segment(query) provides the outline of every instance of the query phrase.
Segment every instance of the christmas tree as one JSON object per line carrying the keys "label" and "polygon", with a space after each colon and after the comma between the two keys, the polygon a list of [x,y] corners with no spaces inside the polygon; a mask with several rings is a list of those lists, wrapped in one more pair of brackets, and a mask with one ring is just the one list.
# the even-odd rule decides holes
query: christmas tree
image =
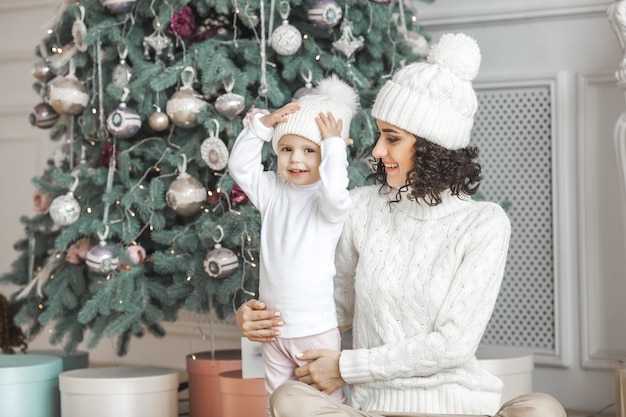
{"label": "christmas tree", "polygon": [[[353,85],[360,94],[361,107],[351,126],[350,187],[362,185],[370,169],[368,158],[376,137],[369,109],[379,88],[399,65],[422,58],[427,53],[428,41],[411,10],[402,3],[366,0],[247,0],[104,0],[63,4],[53,25],[35,52],[40,59],[33,69],[35,91],[42,98],[31,113],[31,124],[50,131],[50,136],[59,146],[42,175],[35,178],[37,215],[22,218],[26,237],[14,244],[20,255],[0,281],[21,286],[10,298],[15,308],[15,321],[32,339],[46,324],[54,324],[49,342],[72,352],[86,338],[87,348],[94,348],[103,337],[118,339],[118,354],[123,356],[132,337],[150,333],[164,335],[160,322],[175,321],[181,309],[227,317],[243,302],[256,294],[260,217],[227,172],[228,152],[239,132],[255,112],[271,111],[309,92],[314,84],[332,72]],[[273,170],[275,159],[269,146],[264,151],[264,165]]]}

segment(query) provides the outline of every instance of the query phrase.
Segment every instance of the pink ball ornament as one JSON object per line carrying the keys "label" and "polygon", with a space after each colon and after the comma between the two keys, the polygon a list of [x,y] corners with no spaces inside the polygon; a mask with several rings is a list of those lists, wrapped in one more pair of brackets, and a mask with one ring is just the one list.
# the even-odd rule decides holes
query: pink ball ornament
{"label": "pink ball ornament", "polygon": [[131,245],[126,250],[126,254],[132,263],[136,265],[142,264],[146,258],[146,250],[140,245]]}

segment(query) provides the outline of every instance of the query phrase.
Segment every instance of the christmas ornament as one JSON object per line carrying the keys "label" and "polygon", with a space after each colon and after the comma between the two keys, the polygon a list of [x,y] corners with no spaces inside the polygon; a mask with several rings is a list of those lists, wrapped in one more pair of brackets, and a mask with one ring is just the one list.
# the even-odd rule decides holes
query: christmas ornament
{"label": "christmas ornament", "polygon": [[219,171],[223,169],[227,166],[229,153],[225,144],[217,135],[219,132],[219,123],[214,118],[213,120],[216,126],[215,130],[209,132],[210,136],[206,139],[205,139],[201,145],[201,157],[210,168],[216,171]]}
{"label": "christmas ornament", "polygon": [[169,126],[170,122],[169,118],[166,113],[161,111],[160,107],[155,106],[156,110],[149,118],[149,125],[152,130],[159,132],[166,130]]}
{"label": "christmas ornament", "polygon": [[32,126],[35,126],[44,129],[48,129],[52,127],[56,124],[59,119],[59,115],[49,104],[45,102],[41,102],[35,106],[33,110],[29,116],[29,120]]}
{"label": "christmas ornament", "polygon": [[341,26],[341,30],[342,34],[340,38],[332,43],[333,49],[338,51],[344,54],[349,61],[352,58],[355,52],[363,48],[364,44],[364,40],[363,36],[355,37],[352,32],[353,28],[353,22],[347,19],[342,20]]}
{"label": "christmas ornament", "polygon": [[140,245],[131,245],[126,250],[126,254],[131,262],[136,265],[142,264],[146,258],[146,250]]}
{"label": "christmas ornament", "polygon": [[87,34],[87,29],[84,22],[85,10],[83,6],[79,6],[80,13],[80,17],[73,23],[72,30],[72,35],[74,42],[75,47],[76,45],[77,50],[81,52],[85,52],[88,48],[84,41]]}
{"label": "christmas ornament", "polygon": [[72,224],[79,218],[80,212],[80,206],[78,202],[74,197],[73,192],[70,191],[66,194],[55,198],[52,202],[49,209],[49,213],[53,221],[60,226],[66,226]]}
{"label": "christmas ornament", "polygon": [[135,4],[135,0],[100,0],[101,5],[108,9],[112,13],[116,14],[129,12]]}
{"label": "christmas ornament", "polygon": [[135,135],[141,126],[141,119],[137,111],[131,108],[127,107],[125,101],[128,95],[128,89],[124,86],[124,92],[120,103],[117,109],[112,112],[108,117],[106,122],[107,130],[113,135],[121,139],[127,139]]}
{"label": "christmas ornament", "polygon": [[234,184],[231,190],[230,195],[230,199],[233,204],[240,205],[246,204],[249,200],[248,196],[245,193],[238,184]]}
{"label": "christmas ornament", "polygon": [[231,92],[234,85],[234,78],[229,83],[224,85],[225,87],[226,93],[220,96],[216,99],[215,106],[216,110],[223,116],[230,120],[232,120],[245,109],[245,100],[243,96]]}
{"label": "christmas ornament", "polygon": [[278,54],[284,56],[294,55],[299,49],[302,43],[302,35],[296,27],[290,24],[287,19],[290,11],[290,5],[286,0],[280,1],[279,10],[282,20],[282,24],[274,30],[271,36],[270,43],[273,50]]}
{"label": "christmas ornament", "polygon": [[342,9],[335,0],[316,0],[315,2],[308,11],[308,19],[315,25],[322,28],[333,28],[339,23],[342,17]]}
{"label": "christmas ornament", "polygon": [[222,247],[220,243],[224,236],[222,226],[217,226],[220,236],[215,242],[214,249],[208,252],[204,261],[204,268],[208,275],[214,278],[222,279],[232,274],[238,268],[238,260],[236,255],[229,249]]}
{"label": "christmas ornament", "polygon": [[429,49],[429,45],[427,39],[419,33],[411,31],[407,33],[406,43],[411,49],[414,54],[424,56],[428,54]]}
{"label": "christmas ornament", "polygon": [[201,182],[186,173],[186,157],[183,153],[183,165],[179,169],[180,174],[170,185],[166,194],[166,199],[167,205],[171,208],[178,214],[184,216],[190,216],[199,212],[206,199],[207,193],[206,189]]}
{"label": "christmas ornament", "polygon": [[179,90],[172,95],[166,104],[166,112],[172,122],[177,126],[184,128],[192,128],[198,125],[197,117],[200,112],[208,106],[208,103],[204,101],[198,93],[193,90],[192,86],[194,79],[195,72],[192,67],[186,67],[181,74],[181,78],[183,85]]}
{"label": "christmas ornament", "polygon": [[118,64],[113,68],[112,75],[112,83],[120,87],[125,87],[129,84],[132,73],[131,67],[127,64],[126,59],[128,51],[126,46],[122,47],[118,45],[118,52],[120,59]]}
{"label": "christmas ornament", "polygon": [[119,265],[119,258],[116,252],[111,246],[107,245],[106,241],[102,240],[95,246],[87,252],[85,262],[89,268],[95,272],[106,273],[116,270]]}
{"label": "christmas ornament", "polygon": [[83,84],[76,79],[72,74],[58,79],[51,83],[48,95],[48,102],[54,109],[58,113],[62,115],[78,115],[82,113],[88,103],[89,97],[86,89]]}
{"label": "christmas ornament", "polygon": [[211,190],[207,191],[207,202],[212,205],[215,205],[221,202],[222,198],[222,194],[219,188],[215,190]]}
{"label": "christmas ornament", "polygon": [[312,93],[313,92],[312,81],[312,74],[310,70],[308,70],[308,72],[306,76],[302,73],[301,74],[302,77],[305,82],[305,86],[301,87],[293,94],[292,99],[294,101],[296,101],[305,96]]}
{"label": "christmas ornament", "polygon": [[34,64],[31,73],[35,78],[43,84],[45,84],[51,80],[54,76],[51,66],[50,62],[47,58]]}
{"label": "christmas ornament", "polygon": [[167,51],[167,57],[170,61],[174,59],[173,50],[173,41],[164,34],[164,29],[159,20],[155,17],[154,26],[155,30],[151,35],[144,37],[143,43],[144,51],[144,60],[150,60],[150,49],[155,50],[155,60],[159,61],[163,51]]}

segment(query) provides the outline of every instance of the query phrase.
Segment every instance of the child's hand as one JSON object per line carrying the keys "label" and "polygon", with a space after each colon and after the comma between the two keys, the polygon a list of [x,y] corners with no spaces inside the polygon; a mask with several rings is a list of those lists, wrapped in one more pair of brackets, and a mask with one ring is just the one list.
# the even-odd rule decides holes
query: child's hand
{"label": "child's hand", "polygon": [[324,139],[337,136],[341,137],[342,123],[341,119],[337,120],[336,121],[332,113],[328,112],[327,114],[321,113],[319,115],[316,119],[316,122],[320,130],[322,139]]}
{"label": "child's hand", "polygon": [[299,101],[289,103],[275,111],[267,115],[261,117],[260,120],[266,127],[272,127],[279,123],[287,121],[286,116],[293,113],[297,112],[301,107]]}

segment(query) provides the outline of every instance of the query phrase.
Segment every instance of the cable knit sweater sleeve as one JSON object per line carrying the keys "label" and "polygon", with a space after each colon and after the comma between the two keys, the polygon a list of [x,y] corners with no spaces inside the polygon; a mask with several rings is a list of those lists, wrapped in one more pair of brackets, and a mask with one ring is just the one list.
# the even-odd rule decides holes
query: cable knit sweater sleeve
{"label": "cable knit sweater sleeve", "polygon": [[[436,385],[445,382],[471,384],[462,368],[472,360],[492,312],[499,291],[505,265],[510,233],[510,223],[504,211],[496,204],[461,200],[455,197],[434,209],[414,202],[390,208],[387,202],[376,202],[377,187],[373,193],[362,192],[354,201],[353,208],[344,228],[344,235],[338,248],[336,295],[340,319],[343,324],[354,314],[354,349],[343,351],[340,358],[340,372],[346,383],[404,384],[402,378],[413,381],[409,385]],[[401,212],[407,207],[420,207],[413,213]]]}

